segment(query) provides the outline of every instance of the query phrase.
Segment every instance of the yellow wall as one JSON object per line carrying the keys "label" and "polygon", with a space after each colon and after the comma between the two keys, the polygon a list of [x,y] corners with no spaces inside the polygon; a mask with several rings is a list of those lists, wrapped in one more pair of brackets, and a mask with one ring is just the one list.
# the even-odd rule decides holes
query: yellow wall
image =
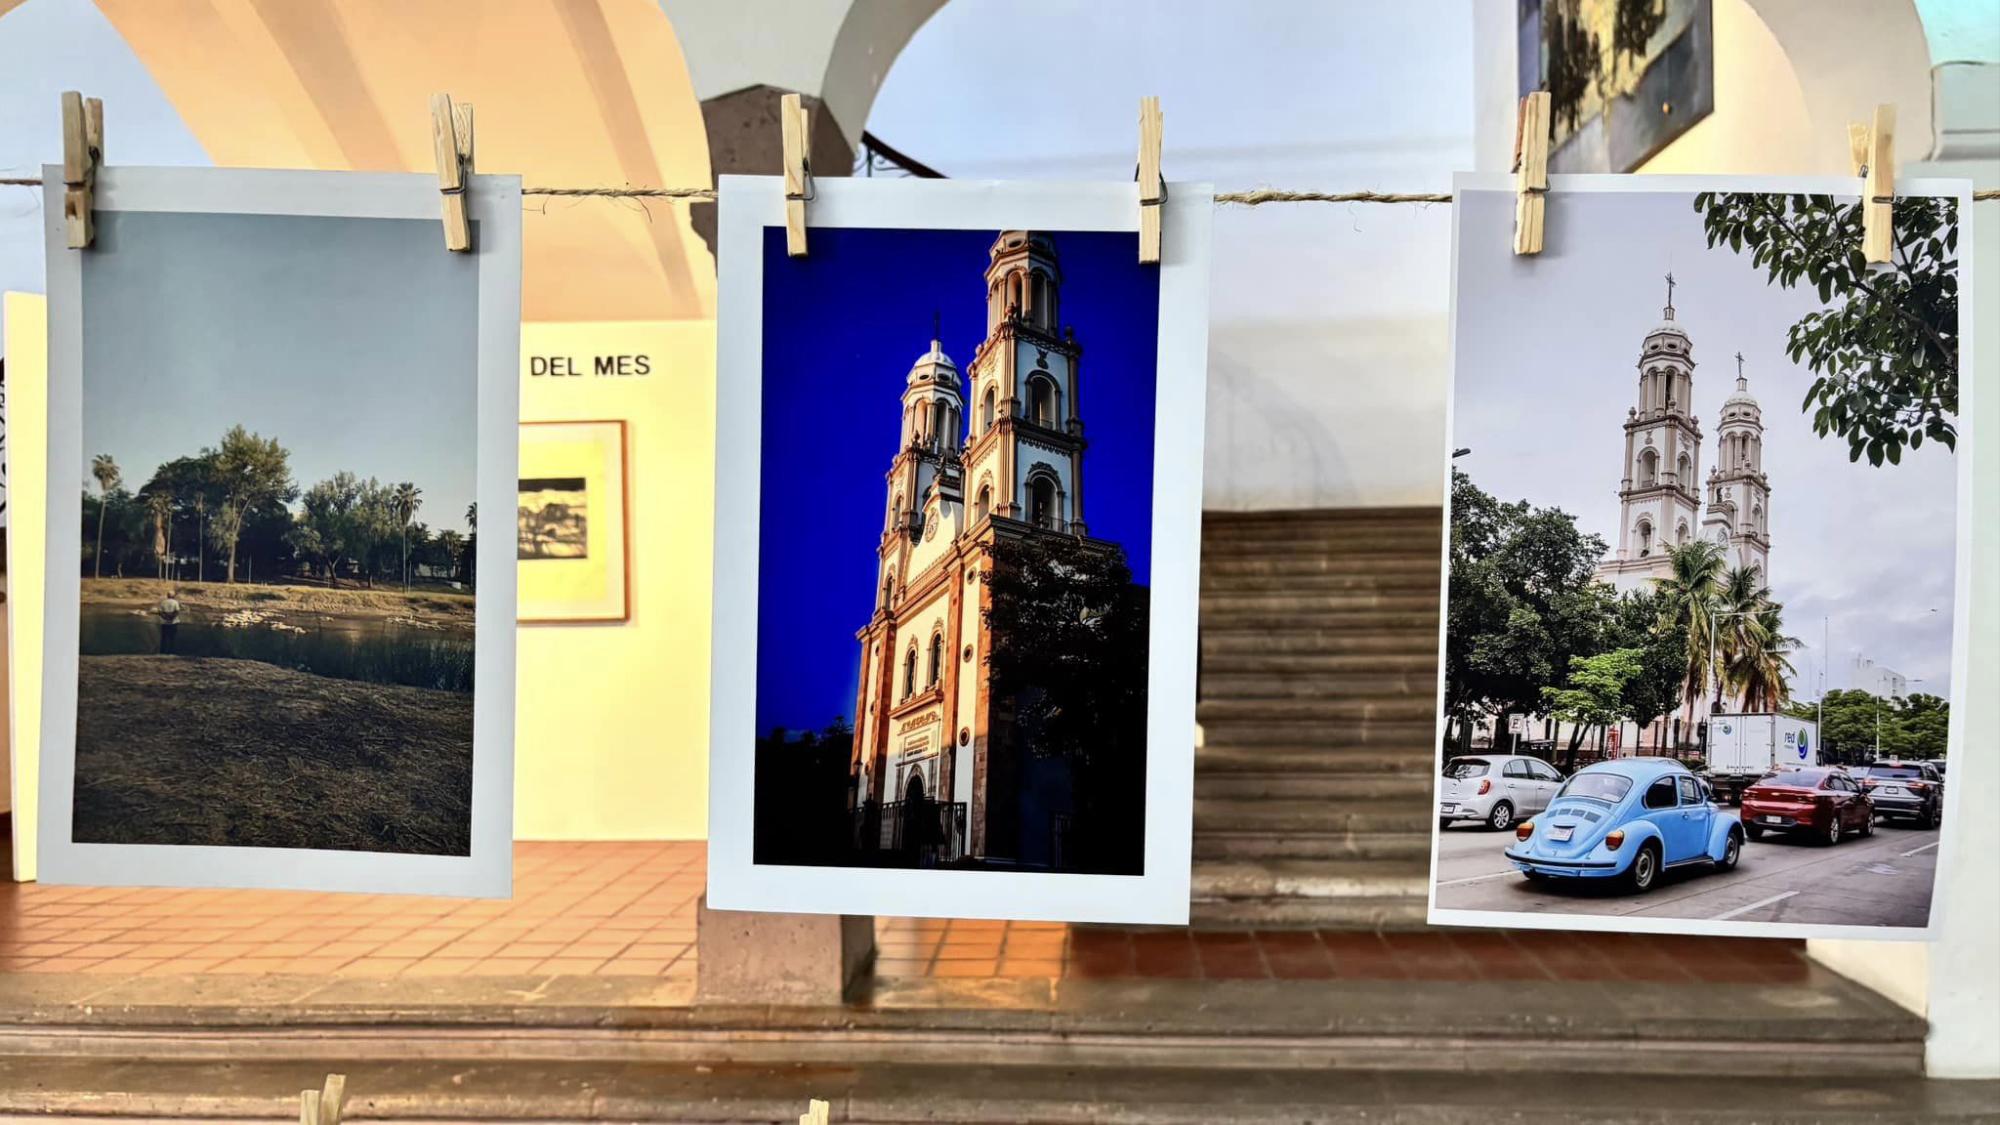
{"label": "yellow wall", "polygon": [[1637,170],[1648,173],[1796,174],[1816,171],[1814,126],[1792,63],[1766,25],[1743,0],[1717,0],[1713,5],[1714,35],[1714,110]]}
{"label": "yellow wall", "polygon": [[35,837],[41,698],[43,567],[43,529],[45,521],[47,402],[45,297],[11,292],[4,294],[7,401],[8,515],[8,576],[9,714],[13,777],[15,878],[32,879],[36,862]]}
{"label": "yellow wall", "polygon": [[[520,626],[517,651],[516,836],[523,839],[700,839],[706,836],[711,566],[713,554],[713,321],[523,325],[522,420],[626,419],[629,497],[630,619],[623,623]],[[35,803],[39,742],[46,461],[46,330],[44,297],[10,292],[5,295],[10,473],[9,602],[17,878],[33,878]],[[528,373],[534,357],[568,357],[574,370],[591,372],[596,355],[646,355],[652,372],[644,377],[537,378]]]}
{"label": "yellow wall", "polygon": [[[522,420],[627,420],[631,589],[630,621],[622,624],[524,624],[518,635],[516,779],[516,836],[525,839],[700,839],[706,835],[711,570],[713,554],[714,389],[714,325],[710,320],[641,323],[548,323],[523,326]],[[526,373],[535,357],[569,357],[575,371],[591,372],[595,356],[648,355],[651,373],[642,377],[535,377]]]}

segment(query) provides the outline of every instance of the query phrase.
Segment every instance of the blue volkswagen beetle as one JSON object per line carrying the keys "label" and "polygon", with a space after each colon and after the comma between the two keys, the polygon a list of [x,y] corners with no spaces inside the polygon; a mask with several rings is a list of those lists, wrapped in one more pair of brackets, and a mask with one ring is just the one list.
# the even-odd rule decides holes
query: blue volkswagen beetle
{"label": "blue volkswagen beetle", "polygon": [[1529,878],[1561,877],[1622,880],[1628,888],[1640,894],[1653,888],[1663,870],[1701,863],[1723,872],[1736,867],[1745,837],[1736,812],[1715,806],[1705,785],[1681,763],[1672,759],[1650,758],[1605,762],[1580,769],[1559,790],[1546,810],[1516,827],[1517,843],[1504,854]]}

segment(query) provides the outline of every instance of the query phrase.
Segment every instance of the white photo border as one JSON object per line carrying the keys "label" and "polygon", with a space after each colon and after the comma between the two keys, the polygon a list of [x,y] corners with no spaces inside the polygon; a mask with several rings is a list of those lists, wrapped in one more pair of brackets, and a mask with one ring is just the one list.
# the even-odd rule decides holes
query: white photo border
{"label": "white photo border", "polygon": [[[80,541],[70,532],[80,518],[81,495],[71,482],[82,461],[82,256],[100,251],[66,247],[61,166],[43,167],[48,303],[48,513],[38,879],[53,884],[256,888],[503,897],[512,893],[515,578],[512,535],[491,535],[480,543],[476,562],[481,585],[475,607],[474,745],[469,855],[447,856],[271,847],[78,843],[72,841],[80,597]],[[114,166],[99,172],[94,210],[441,220],[437,180],[428,175]],[[519,176],[475,175],[467,186],[477,268],[477,498],[484,511],[511,512],[515,506],[521,305],[521,197]],[[439,226],[436,253],[447,253]]]}
{"label": "white photo border", "polygon": [[[1198,598],[1212,186],[1173,182],[1163,209],[1153,473],[1145,859],[1141,876],[756,864],[752,850],[760,508],[764,229],[785,226],[783,183],[776,177],[723,176],[720,181],[718,226],[717,449],[708,880],[708,905],[730,910],[1097,922],[1184,924],[1189,916]],[[1136,232],[1140,210],[1137,184],[840,179],[816,181],[808,227]]]}
{"label": "white photo border", "polygon": [[[1435,925],[1708,936],[1899,941],[1933,940],[1940,932],[1946,903],[1941,892],[1961,848],[1965,832],[1961,786],[1946,785],[1946,805],[1927,925],[1920,927],[1819,924],[1449,909],[1437,907],[1439,824],[1431,815],[1431,861],[1427,889],[1427,921]],[[1968,310],[1976,308],[1972,192],[1971,181],[1959,179],[1913,179],[1897,183],[1898,197],[1946,197],[1958,200],[1959,242],[1960,374],[1955,498],[1956,518],[1951,707],[1947,733],[1949,748],[1966,747],[1965,707],[1969,670],[1973,529],[1974,401],[1977,364]],[[1858,179],[1828,176],[1575,174],[1549,176],[1547,253],[1560,251],[1561,198],[1585,194],[1801,193],[1859,198]],[[1449,600],[1450,490],[1446,487],[1442,536],[1438,641],[1437,728],[1434,734],[1433,786],[1443,767],[1445,655]],[[1458,374],[1458,271],[1464,208],[1454,206],[1450,311],[1452,366],[1444,420],[1445,480],[1449,482]],[[1473,192],[1515,192],[1514,177],[1504,174],[1462,173],[1454,177],[1454,202]]]}

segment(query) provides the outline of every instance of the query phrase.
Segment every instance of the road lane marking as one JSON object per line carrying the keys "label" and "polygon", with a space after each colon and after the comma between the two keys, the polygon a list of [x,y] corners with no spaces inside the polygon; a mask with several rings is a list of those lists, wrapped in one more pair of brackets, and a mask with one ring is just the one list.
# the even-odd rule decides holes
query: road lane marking
{"label": "road lane marking", "polygon": [[1441,888],[1485,881],[1517,874],[1517,871],[1509,871],[1439,882],[1437,886]]}
{"label": "road lane marking", "polygon": [[1801,893],[1798,889],[1775,895],[1721,914],[1713,915],[1710,920],[1722,921],[1731,919],[1758,909],[1793,897]]}
{"label": "road lane marking", "polygon": [[1900,853],[1900,857],[1909,857],[1939,846],[1940,841],[1932,841],[1932,842],[1904,852]]}

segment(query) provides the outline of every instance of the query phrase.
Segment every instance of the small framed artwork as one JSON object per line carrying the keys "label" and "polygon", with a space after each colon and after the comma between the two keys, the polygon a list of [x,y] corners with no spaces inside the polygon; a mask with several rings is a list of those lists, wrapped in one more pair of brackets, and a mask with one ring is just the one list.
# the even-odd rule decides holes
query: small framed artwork
{"label": "small framed artwork", "polygon": [[630,619],[626,477],[626,426],[623,420],[523,422],[521,430],[517,515],[518,620],[523,623],[620,622]]}
{"label": "small framed artwork", "polygon": [[1184,924],[1189,914],[1195,671],[1210,189],[1176,182],[1163,210],[1163,261],[1140,264],[1137,191],[1131,183],[820,182],[811,211],[811,255],[788,256],[780,181],[724,176],[719,207],[718,436],[709,903],[718,909]]}
{"label": "small framed artwork", "polygon": [[473,176],[467,191],[475,238],[471,253],[447,253],[439,236],[437,181],[429,175],[111,167],[97,179],[94,246],[80,253],[64,245],[61,167],[43,169],[48,280],[48,467],[38,878],[45,883],[270,888],[500,897],[511,892],[515,573],[505,537],[476,537],[477,511],[502,509],[515,490],[520,322],[520,191],[518,177]]}

